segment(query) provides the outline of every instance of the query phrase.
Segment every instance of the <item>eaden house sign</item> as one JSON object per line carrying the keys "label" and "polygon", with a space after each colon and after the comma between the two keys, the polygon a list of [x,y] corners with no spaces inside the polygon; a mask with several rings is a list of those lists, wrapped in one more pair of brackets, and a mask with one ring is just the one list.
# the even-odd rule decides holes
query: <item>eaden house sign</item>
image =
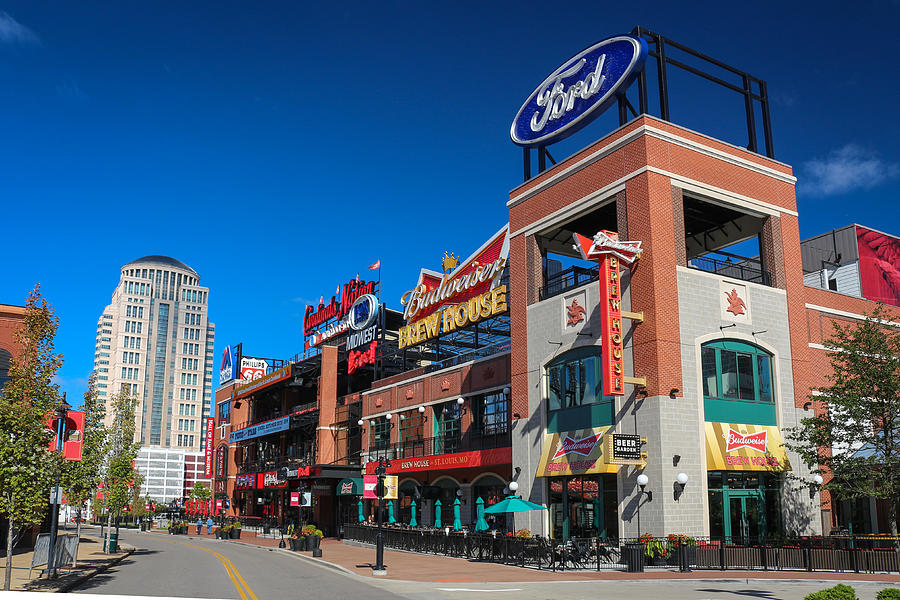
{"label": "eaden house sign", "polygon": [[583,128],[615,102],[642,69],[647,55],[647,44],[642,38],[629,36],[616,36],[596,43],[567,61],[547,77],[534,91],[519,110],[512,124],[510,134],[513,142],[523,147],[542,146],[559,141]]}

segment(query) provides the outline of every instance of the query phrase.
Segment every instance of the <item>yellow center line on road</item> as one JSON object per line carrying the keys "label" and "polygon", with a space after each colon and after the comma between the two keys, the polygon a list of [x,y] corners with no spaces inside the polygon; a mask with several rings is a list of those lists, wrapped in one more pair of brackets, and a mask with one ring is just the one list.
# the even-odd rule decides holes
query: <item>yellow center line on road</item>
{"label": "yellow center line on road", "polygon": [[201,546],[189,543],[176,541],[172,540],[171,543],[187,546],[202,550],[216,556],[224,566],[229,576],[239,593],[242,600],[258,600],[257,596],[243,578],[240,573],[231,561],[226,557],[219,553]]}

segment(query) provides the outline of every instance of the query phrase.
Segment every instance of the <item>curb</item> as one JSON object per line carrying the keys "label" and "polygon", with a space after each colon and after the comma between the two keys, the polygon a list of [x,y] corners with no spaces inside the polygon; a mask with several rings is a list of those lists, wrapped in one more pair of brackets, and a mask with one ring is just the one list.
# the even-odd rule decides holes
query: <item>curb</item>
{"label": "curb", "polygon": [[89,580],[93,577],[106,571],[110,568],[118,564],[123,560],[135,552],[136,548],[130,546],[129,549],[122,555],[115,558],[102,566],[94,568],[76,578],[53,591],[55,593],[67,593]]}

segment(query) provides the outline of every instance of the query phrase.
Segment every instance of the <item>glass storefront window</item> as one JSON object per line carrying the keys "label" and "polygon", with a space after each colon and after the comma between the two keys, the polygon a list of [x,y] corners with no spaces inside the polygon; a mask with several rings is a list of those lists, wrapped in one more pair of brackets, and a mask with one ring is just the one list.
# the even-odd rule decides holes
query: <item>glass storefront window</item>
{"label": "glass storefront window", "polygon": [[461,413],[460,407],[455,400],[454,400],[435,406],[435,419],[437,427],[437,438],[435,441],[435,454],[456,452],[459,445],[461,430],[461,425],[460,421]]}
{"label": "glass storefront window", "polygon": [[383,417],[379,417],[370,424],[371,446],[374,450],[387,449],[390,445],[390,422]]}
{"label": "glass storefront window", "polygon": [[706,343],[701,350],[703,393],[706,398],[714,398],[773,403],[771,356],[764,350],[751,344],[735,340],[726,340]]}
{"label": "glass storefront window", "polygon": [[618,512],[615,475],[591,475],[567,478],[553,478],[549,480],[550,500],[551,536],[556,539],[567,539],[571,537],[587,537],[618,538]]}
{"label": "glass storefront window", "polygon": [[738,472],[712,471],[708,473],[709,514],[710,534],[712,538],[719,538],[728,543],[737,543],[741,544],[758,543],[764,538],[781,531],[781,475],[777,473],[759,472]]}

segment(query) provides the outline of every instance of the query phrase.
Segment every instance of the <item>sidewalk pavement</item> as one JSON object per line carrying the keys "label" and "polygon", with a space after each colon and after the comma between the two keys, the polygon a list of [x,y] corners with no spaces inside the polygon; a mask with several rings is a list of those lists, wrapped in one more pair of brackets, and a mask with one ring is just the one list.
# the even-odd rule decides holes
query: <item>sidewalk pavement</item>
{"label": "sidewalk pavement", "polygon": [[[713,579],[717,580],[740,579],[843,581],[862,581],[896,583],[900,588],[900,574],[878,573],[782,571],[727,571],[704,569],[682,574],[675,569],[653,570],[642,573],[629,573],[621,571],[547,571],[458,558],[384,549],[384,562],[388,579],[408,581],[445,583],[535,582],[609,580],[636,580]],[[323,557],[314,559],[309,552],[292,552],[286,549],[281,551],[309,560],[316,561],[348,573],[371,577],[375,558],[375,549],[342,542],[334,539],[324,539],[321,545]],[[277,548],[280,538],[257,537],[254,533],[243,532],[240,543]],[[212,537],[204,533],[201,537]]]}
{"label": "sidewalk pavement", "polygon": [[[30,551],[14,554],[11,584],[12,591],[67,592],[95,575],[104,571],[118,563],[135,550],[132,546],[119,544],[117,553],[107,554],[103,552],[103,541],[99,534],[99,528],[82,527],[77,559],[75,569],[69,563],[59,567],[57,579],[48,579],[46,574],[41,575],[41,567],[35,567],[29,579],[29,570],[34,552]],[[0,561],[0,577],[2,577],[2,566],[6,564],[3,557]],[[71,531],[60,533],[75,533]]]}

